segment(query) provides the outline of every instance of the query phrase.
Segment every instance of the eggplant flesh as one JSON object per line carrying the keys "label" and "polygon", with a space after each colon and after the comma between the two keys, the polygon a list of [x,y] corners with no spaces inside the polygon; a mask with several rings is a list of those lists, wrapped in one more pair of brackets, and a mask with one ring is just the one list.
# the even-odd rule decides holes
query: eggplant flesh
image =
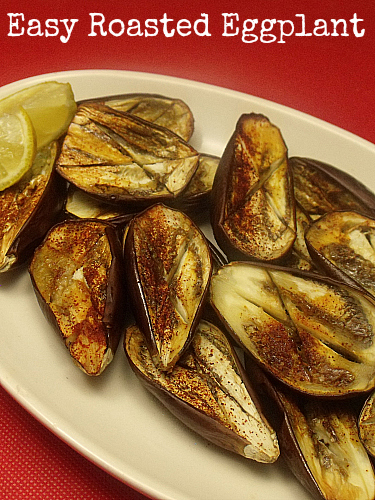
{"label": "eggplant flesh", "polygon": [[264,261],[277,261],[282,259],[290,252],[296,237],[296,226],[293,187],[288,164],[287,148],[278,128],[262,115],[252,114],[242,115],[221,159],[213,184],[211,222],[216,240],[226,254],[231,258],[243,258]]}
{"label": "eggplant flesh", "polygon": [[36,249],[29,268],[31,279],[40,305],[44,313],[57,327],[75,363],[88,375],[99,375],[112,360],[119,341],[122,315],[120,305],[122,286],[120,244],[113,228],[104,222],[86,221],[65,221],[53,227],[42,244]]}
{"label": "eggplant flesh", "polygon": [[278,394],[284,411],[285,419],[282,431],[279,431],[281,451],[291,469],[299,480],[308,488],[315,498],[327,500],[373,500],[375,496],[375,478],[373,466],[358,434],[357,419],[354,413],[346,403],[340,402],[323,402],[315,398],[297,398],[293,395],[280,392]]}
{"label": "eggplant flesh", "polygon": [[212,278],[210,290],[211,304],[236,341],[271,374],[277,379],[299,391],[320,396],[341,396],[369,391],[375,385],[375,346],[374,342],[375,320],[374,304],[363,294],[337,281],[312,273],[269,265],[258,265],[248,262],[232,262],[222,267]]}
{"label": "eggplant flesh", "polygon": [[186,141],[189,141],[194,131],[194,118],[192,112],[189,107],[183,100],[155,94],[141,93],[132,93],[130,94],[120,94],[82,101],[79,103],[101,103],[114,109],[131,114],[148,121],[167,128],[181,137]]}
{"label": "eggplant flesh", "polygon": [[141,329],[147,336],[151,352],[155,362],[167,370],[173,366],[191,339],[192,333],[201,315],[205,297],[208,292],[209,282],[212,271],[212,260],[210,248],[205,237],[189,217],[183,213],[157,203],[132,219],[127,229],[124,246],[124,253],[129,291],[132,297],[134,315]]}
{"label": "eggplant flesh", "polygon": [[358,420],[358,425],[360,437],[367,451],[374,460],[375,458],[375,391],[372,391],[365,401],[361,409]]}
{"label": "eggplant flesh", "polygon": [[330,212],[316,221],[308,230],[305,237],[312,258],[326,273],[342,279],[347,277],[364,288],[375,297],[375,220],[354,212]]}
{"label": "eggplant flesh", "polygon": [[226,337],[217,327],[205,321],[201,321],[198,326],[188,349],[170,372],[163,371],[155,365],[145,343],[143,335],[137,326],[128,327],[125,337],[125,350],[133,370],[150,391],[176,416],[188,426],[217,445],[250,459],[264,463],[273,463],[279,457],[279,448],[276,434],[265,418],[257,400],[253,395],[237,357]]}
{"label": "eggplant flesh", "polygon": [[294,194],[297,201],[311,217],[315,219],[320,217],[326,213],[334,211],[355,211],[371,217],[375,217],[375,195],[365,186],[351,175],[331,165],[313,159],[297,157],[290,157],[290,165],[293,176]]}
{"label": "eggplant flesh", "polygon": [[104,105],[92,103],[80,106],[68,129],[57,164],[58,172],[70,182],[84,191],[113,203],[138,202],[149,203],[178,196],[186,187],[197,169],[199,158],[198,152],[175,134],[168,130],[129,114],[118,111]]}
{"label": "eggplant flesh", "polygon": [[34,249],[41,241],[52,225],[56,222],[62,211],[66,188],[54,171],[54,165],[58,152],[58,146],[57,142],[53,142],[38,151],[30,169],[16,184],[6,189],[0,193],[0,272],[5,272],[16,267],[30,257]]}

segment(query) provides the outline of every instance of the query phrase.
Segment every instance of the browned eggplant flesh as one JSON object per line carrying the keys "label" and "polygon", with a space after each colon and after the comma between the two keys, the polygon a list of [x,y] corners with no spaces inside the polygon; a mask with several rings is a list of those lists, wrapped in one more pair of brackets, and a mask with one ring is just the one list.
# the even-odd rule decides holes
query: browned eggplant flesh
{"label": "browned eggplant flesh", "polygon": [[231,259],[248,259],[264,261],[278,261],[284,258],[291,250],[296,237],[296,225],[293,186],[289,168],[287,147],[278,128],[262,115],[252,113],[240,117],[235,130],[222,156],[213,184],[211,218],[212,227],[217,243]]}
{"label": "browned eggplant flesh", "polygon": [[150,203],[160,200],[174,198],[184,191],[198,167],[199,155],[196,150],[174,133],[166,129],[127,113],[115,110],[99,103],[81,104],[68,129],[57,164],[58,172],[70,182],[84,191],[114,203]]}
{"label": "browned eggplant flesh", "polygon": [[280,442],[281,454],[284,458],[295,475],[317,500],[373,500],[375,496],[375,476],[373,466],[365,449],[361,442],[358,431],[356,414],[348,404],[342,401],[330,402],[324,402],[315,398],[296,398],[295,394],[279,392],[278,394],[284,413],[285,419],[282,430],[278,432]]}
{"label": "browned eggplant flesh", "polygon": [[313,223],[306,233],[305,238],[311,256],[324,272],[345,281],[352,280],[357,284],[363,287],[375,297],[375,219],[364,216],[356,212],[330,212]]}
{"label": "browned eggplant flesh", "polygon": [[375,460],[375,391],[372,391],[365,401],[361,409],[358,420],[358,426],[361,440],[370,456]]}
{"label": "browned eggplant flesh", "polygon": [[156,204],[132,219],[127,230],[124,247],[124,255],[129,292],[132,297],[134,313],[137,322],[147,338],[152,356],[156,364],[167,370],[174,365],[186,347],[199,320],[208,290],[210,277],[212,272],[212,260],[209,245],[203,234],[188,216],[182,212],[168,207],[162,204]]}
{"label": "browned eggplant flesh", "polygon": [[205,321],[201,321],[196,330],[189,348],[169,372],[160,369],[154,364],[143,335],[137,326],[132,326],[127,329],[124,344],[126,354],[135,373],[145,385],[169,410],[189,427],[207,439],[224,448],[250,459],[264,463],[273,463],[279,457],[279,448],[276,434],[265,418],[261,408],[248,379],[233,349],[223,333],[215,326]]}
{"label": "browned eggplant flesh", "polygon": [[38,151],[31,167],[20,181],[0,193],[0,272],[4,272],[15,268],[27,260],[48,231],[61,215],[66,193],[66,183],[56,174],[54,166],[58,150],[58,144],[54,142]]}
{"label": "browned eggplant flesh", "polygon": [[124,305],[122,301],[122,289],[123,283],[121,253],[121,246],[113,227],[103,222],[69,220],[54,226],[40,246],[35,251],[29,270],[35,292],[42,309],[46,315],[57,327],[73,359],[83,371],[89,375],[99,375],[111,361],[118,344],[121,331]]}
{"label": "browned eggplant flesh", "polygon": [[337,211],[355,211],[371,217],[375,217],[375,195],[365,186],[351,175],[329,164],[313,159],[297,157],[292,157],[289,159],[293,176],[294,192],[295,197],[298,202],[311,217],[317,218],[328,212]]}
{"label": "browned eggplant flesh", "polygon": [[375,306],[366,295],[335,280],[312,273],[269,265],[258,265],[248,262],[232,262],[222,267],[212,278],[210,290],[211,303],[235,340],[269,372],[277,379],[301,392],[322,396],[342,396],[370,391],[375,385],[375,346],[374,342],[375,320]]}
{"label": "browned eggplant flesh", "polygon": [[181,137],[186,141],[189,141],[194,131],[194,119],[192,111],[189,107],[183,100],[155,94],[143,93],[132,93],[128,94],[120,94],[82,101],[80,103],[85,103],[98,102],[117,110],[129,113],[148,121],[167,128]]}

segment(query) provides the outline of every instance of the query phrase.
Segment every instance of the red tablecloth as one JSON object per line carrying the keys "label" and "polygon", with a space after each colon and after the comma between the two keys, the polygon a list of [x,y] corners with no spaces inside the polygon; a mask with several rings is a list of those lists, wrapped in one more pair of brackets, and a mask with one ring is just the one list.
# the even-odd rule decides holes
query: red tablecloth
{"label": "red tablecloth", "polygon": [[[256,95],[300,110],[332,123],[375,143],[375,101],[374,97],[375,71],[374,45],[375,5],[367,0],[361,0],[344,3],[339,0],[292,0],[288,2],[256,0],[244,3],[219,0],[211,3],[201,0],[193,0],[185,4],[168,0],[133,2],[66,1],[18,0],[0,4],[0,43],[1,51],[0,86],[36,74],[75,69],[119,69],[159,73],[201,81]],[[0,499],[109,500],[140,500],[146,498],[100,470],[61,441],[32,417],[0,387]],[[166,26],[168,33],[177,28],[177,21],[184,18],[191,21],[192,34],[183,36],[177,32],[170,38],[163,33],[160,21],[158,36],[144,36],[145,19],[162,19],[165,13],[171,21]],[[60,30],[57,36],[46,35],[46,19],[78,19],[65,43],[60,38],[68,35],[61,21],[58,25]],[[119,35],[123,25],[113,19],[121,19],[125,24],[130,19],[138,19],[143,27],[143,36]],[[92,30],[90,13],[102,14],[95,20],[104,19],[105,37],[96,26],[96,36],[88,36]],[[248,31],[246,40],[241,39],[245,19],[259,19],[253,31]],[[339,24],[335,36],[331,19],[343,19],[347,24],[347,36],[342,35],[343,22]],[[33,28],[27,24],[33,19],[40,21],[40,32]],[[273,30],[267,32],[267,19],[277,19]],[[195,25],[201,36],[194,32],[194,22],[198,19],[207,19]],[[180,33],[187,33],[186,23],[180,25]],[[2,342],[6,342],[6,332],[1,332]],[[324,35],[322,20],[326,21],[327,29]],[[47,31],[52,35],[57,31],[49,27]],[[261,40],[261,22],[265,28]]]}

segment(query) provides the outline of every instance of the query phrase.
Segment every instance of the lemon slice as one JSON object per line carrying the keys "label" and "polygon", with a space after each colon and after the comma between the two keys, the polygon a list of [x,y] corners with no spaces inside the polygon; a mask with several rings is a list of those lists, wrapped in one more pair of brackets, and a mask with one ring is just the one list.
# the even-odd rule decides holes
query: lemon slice
{"label": "lemon slice", "polygon": [[29,116],[24,109],[20,107],[12,113],[4,113],[0,115],[0,192],[14,184],[28,171],[32,164],[36,153],[36,140],[34,128]]}
{"label": "lemon slice", "polygon": [[0,100],[0,114],[7,113],[11,114],[21,106],[26,111],[30,118],[35,130],[38,150],[47,145],[52,141],[58,139],[67,129],[76,111],[76,104],[73,92],[70,84],[53,81],[46,81],[23,89]]}

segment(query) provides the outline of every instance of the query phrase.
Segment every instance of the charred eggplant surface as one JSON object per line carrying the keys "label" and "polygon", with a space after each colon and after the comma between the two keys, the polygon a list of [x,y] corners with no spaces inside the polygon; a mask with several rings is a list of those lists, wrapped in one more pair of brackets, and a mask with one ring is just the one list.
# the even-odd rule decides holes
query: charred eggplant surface
{"label": "charred eggplant surface", "polygon": [[61,215],[66,193],[66,183],[55,172],[54,165],[58,151],[58,144],[54,142],[38,151],[31,168],[16,184],[6,189],[0,193],[0,272],[4,272],[15,268],[27,260],[32,254],[37,245],[41,242],[47,232]]}
{"label": "charred eggplant surface", "polygon": [[343,280],[351,280],[363,287],[375,297],[375,220],[353,212],[330,212],[316,221],[307,231],[305,237],[308,249],[313,259],[326,273]]}
{"label": "charred eggplant surface", "polygon": [[240,117],[234,133],[227,146],[220,162],[214,181],[212,195],[211,223],[216,240],[224,252],[232,259],[248,259],[264,261],[277,261],[284,258],[290,251],[296,237],[296,223],[292,180],[289,171],[287,149],[279,129],[264,116],[252,113]]}
{"label": "charred eggplant surface", "polygon": [[212,278],[210,295],[213,307],[236,340],[273,376],[299,391],[322,396],[339,396],[367,391],[375,386],[375,346],[374,342],[375,314],[374,304],[363,294],[334,280],[298,270],[289,270],[275,266],[262,266],[247,262],[233,262],[221,268]]}
{"label": "charred eggplant surface", "polygon": [[132,219],[127,232],[124,247],[124,254],[129,292],[132,297],[134,313],[137,322],[147,338],[152,357],[163,369],[171,369],[186,347],[200,318],[205,297],[208,292],[210,278],[212,271],[212,262],[210,249],[206,239],[190,218],[181,212],[159,204],[151,207]]}
{"label": "charred eggplant surface", "polygon": [[42,244],[36,250],[30,265],[30,273],[35,292],[42,309],[46,315],[57,327],[74,361],[89,375],[99,375],[111,361],[118,344],[121,330],[124,305],[121,301],[123,278],[121,271],[121,246],[114,229],[104,222],[84,221],[66,221],[53,227]]}
{"label": "charred eggplant surface", "polygon": [[169,410],[189,427],[207,439],[224,448],[256,461],[266,463],[273,463],[279,457],[279,448],[276,434],[263,415],[261,407],[233,349],[224,335],[218,328],[203,320],[198,326],[188,349],[169,373],[161,370],[154,364],[139,327],[133,326],[127,329],[124,345],[127,356],[134,371],[143,383]]}
{"label": "charred eggplant surface", "polygon": [[291,157],[289,161],[293,175],[294,193],[296,199],[308,214],[313,218],[317,218],[329,212],[336,211],[356,211],[370,217],[375,217],[375,196],[370,190],[351,175],[333,166],[314,159],[295,157]]}
{"label": "charred eggplant surface", "polygon": [[79,104],[97,103],[101,103],[114,109],[131,114],[148,121],[167,128],[181,137],[186,141],[189,141],[194,131],[194,119],[193,114],[188,105],[180,99],[163,96],[156,94],[138,93],[140,94],[133,93],[129,94],[121,94],[82,101]]}
{"label": "charred eggplant surface", "polygon": [[129,114],[115,110],[105,105],[92,103],[79,106],[65,137],[57,165],[60,174],[80,189],[114,203],[135,202],[149,203],[176,197],[186,188],[198,166],[199,154],[181,138],[167,129]]}

